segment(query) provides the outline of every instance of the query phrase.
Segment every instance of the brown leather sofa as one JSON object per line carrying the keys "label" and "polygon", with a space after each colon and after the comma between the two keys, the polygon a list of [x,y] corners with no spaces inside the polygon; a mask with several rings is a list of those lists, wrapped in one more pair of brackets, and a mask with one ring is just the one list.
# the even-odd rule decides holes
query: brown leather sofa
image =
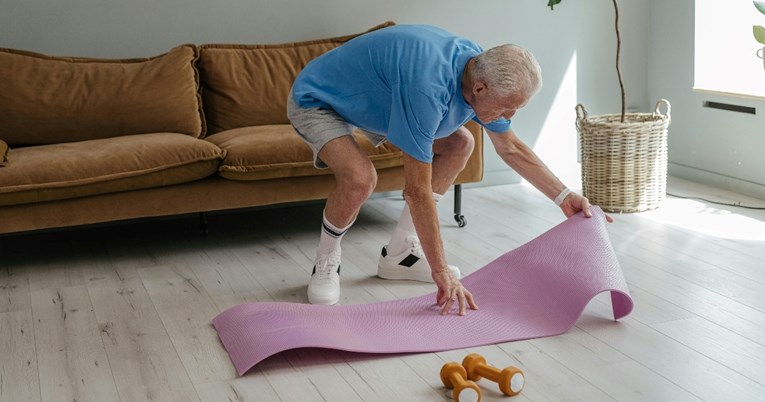
{"label": "brown leather sofa", "polygon": [[[20,50],[0,48],[0,140],[10,146],[5,163],[0,163],[0,234],[154,217],[237,209],[326,198],[334,183],[332,174],[312,168],[310,151],[294,132],[285,114],[286,98],[295,76],[308,61],[360,34],[296,43],[259,45],[182,45],[153,58],[115,60],[48,56]],[[403,189],[402,151],[387,143],[375,149],[363,135],[358,137],[378,171],[377,193]],[[469,127],[476,139],[475,152],[455,184],[481,181],[483,173],[482,130],[472,123]],[[456,199],[454,215],[463,224]],[[371,30],[393,25],[389,21]]]}

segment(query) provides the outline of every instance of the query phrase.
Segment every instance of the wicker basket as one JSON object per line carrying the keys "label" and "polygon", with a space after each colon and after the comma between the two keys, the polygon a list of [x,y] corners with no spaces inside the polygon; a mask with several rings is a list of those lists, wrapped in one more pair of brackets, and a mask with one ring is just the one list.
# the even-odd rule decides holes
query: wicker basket
{"label": "wicker basket", "polygon": [[[671,120],[670,115],[671,106],[667,100],[663,99],[657,102],[654,113],[627,113],[622,124],[620,114],[603,115],[590,117],[582,104],[576,105],[577,119],[576,123],[580,136],[580,148],[583,194],[592,203],[609,212],[640,212],[658,208],[666,197],[667,155],[667,131]],[[662,105],[666,105],[666,114],[661,114]]]}

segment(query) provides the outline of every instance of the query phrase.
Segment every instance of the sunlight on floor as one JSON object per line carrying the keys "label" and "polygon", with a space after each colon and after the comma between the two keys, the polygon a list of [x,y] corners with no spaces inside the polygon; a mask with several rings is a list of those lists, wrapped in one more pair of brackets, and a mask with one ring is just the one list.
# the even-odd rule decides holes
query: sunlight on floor
{"label": "sunlight on floor", "polygon": [[736,213],[723,206],[712,206],[697,200],[668,198],[661,207],[653,211],[641,213],[643,217],[660,223],[672,225],[714,237],[736,240],[765,241],[765,222]]}

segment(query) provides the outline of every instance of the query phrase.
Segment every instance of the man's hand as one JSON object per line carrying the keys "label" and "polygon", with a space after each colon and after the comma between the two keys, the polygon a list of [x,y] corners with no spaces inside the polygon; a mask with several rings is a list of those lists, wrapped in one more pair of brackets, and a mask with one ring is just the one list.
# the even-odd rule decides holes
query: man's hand
{"label": "man's hand", "polygon": [[478,307],[474,300],[472,295],[468,290],[464,288],[460,281],[453,276],[449,269],[444,268],[441,272],[433,272],[432,276],[438,288],[436,299],[439,306],[442,307],[441,312],[442,315],[448,315],[455,301],[458,301],[459,310],[458,312],[460,316],[466,315],[468,305],[472,310],[477,310]]}
{"label": "man's hand", "polygon": [[[563,201],[560,206],[567,218],[581,211],[583,211],[585,217],[592,217],[592,213],[590,209],[591,205],[587,198],[576,193],[571,192]],[[607,214],[605,215],[607,222],[612,223],[614,220]]]}

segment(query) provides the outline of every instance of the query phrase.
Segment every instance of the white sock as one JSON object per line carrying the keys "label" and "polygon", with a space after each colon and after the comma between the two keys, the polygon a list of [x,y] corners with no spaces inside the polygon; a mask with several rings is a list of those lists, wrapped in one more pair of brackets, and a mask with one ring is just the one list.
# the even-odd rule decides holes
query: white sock
{"label": "white sock", "polygon": [[325,213],[323,213],[323,218],[321,235],[317,252],[317,256],[329,255],[331,253],[339,249],[341,241],[346,232],[355,221],[355,220],[343,228],[338,228],[330,222],[328,220]]}
{"label": "white sock", "polygon": [[[416,235],[416,232],[408,203],[406,202],[397,226],[394,230],[393,234],[387,246],[387,252],[391,255],[397,255],[407,250],[408,244],[406,241],[407,236]],[[436,204],[439,202],[443,195],[434,192],[433,197]]]}

